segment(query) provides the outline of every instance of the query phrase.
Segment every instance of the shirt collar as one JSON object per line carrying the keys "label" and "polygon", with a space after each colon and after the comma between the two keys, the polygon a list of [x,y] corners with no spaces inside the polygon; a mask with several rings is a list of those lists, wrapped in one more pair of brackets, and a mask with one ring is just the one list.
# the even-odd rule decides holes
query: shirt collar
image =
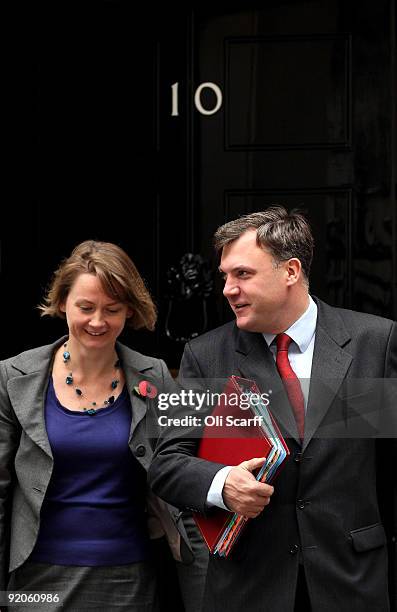
{"label": "shirt collar", "polygon": [[[317,320],[317,306],[309,294],[309,303],[308,307],[298,320],[293,323],[289,328],[285,330],[285,333],[289,335],[298,347],[301,353],[306,351],[312,339],[315,332]],[[272,343],[276,336],[275,334],[264,333],[263,336],[269,347],[271,343]]]}

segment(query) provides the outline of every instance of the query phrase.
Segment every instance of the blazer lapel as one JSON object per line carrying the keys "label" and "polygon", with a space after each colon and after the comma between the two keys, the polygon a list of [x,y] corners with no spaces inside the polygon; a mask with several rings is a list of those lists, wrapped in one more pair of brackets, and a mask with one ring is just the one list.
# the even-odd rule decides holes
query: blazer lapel
{"label": "blazer lapel", "polygon": [[304,451],[324,418],[345,378],[353,358],[343,347],[350,342],[350,336],[336,310],[316,299],[318,307],[318,319],[312,365],[309,396],[308,401],[303,447]]}
{"label": "blazer lapel", "polygon": [[295,419],[282,382],[277,370],[273,356],[266,342],[261,334],[246,332],[238,330],[237,335],[236,347],[237,359],[237,367],[242,377],[255,380],[262,394],[263,393],[269,393],[270,402],[269,407],[272,414],[279,424],[284,436],[291,437],[300,442]]}
{"label": "blazer lapel", "polygon": [[138,394],[135,389],[141,381],[146,379],[146,373],[151,380],[151,372],[153,368],[151,361],[143,355],[139,355],[129,350],[121,344],[117,342],[117,352],[120,358],[124,372],[128,391],[132,409],[132,417],[129,438],[129,446],[131,443],[133,435],[137,427],[146,415],[147,411],[147,405],[148,399]]}
{"label": "blazer lapel", "polygon": [[66,338],[62,338],[53,344],[29,351],[17,356],[10,364],[15,372],[15,377],[9,379],[7,387],[14,411],[25,432],[48,456],[52,458],[52,453],[45,426],[44,405],[52,364],[53,356],[57,348],[64,342]]}
{"label": "blazer lapel", "polygon": [[44,419],[44,399],[48,382],[47,371],[42,371],[11,379],[8,383],[8,392],[16,415],[23,429],[34,442],[48,455],[52,458],[52,454],[46,431]]}

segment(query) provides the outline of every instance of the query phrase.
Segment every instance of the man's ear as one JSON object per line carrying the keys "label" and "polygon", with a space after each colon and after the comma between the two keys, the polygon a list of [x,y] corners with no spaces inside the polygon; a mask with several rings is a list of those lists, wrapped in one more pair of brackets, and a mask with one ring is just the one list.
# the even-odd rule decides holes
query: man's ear
{"label": "man's ear", "polygon": [[300,260],[297,258],[291,258],[286,262],[287,281],[287,285],[291,286],[295,284],[301,277],[302,273],[302,266]]}

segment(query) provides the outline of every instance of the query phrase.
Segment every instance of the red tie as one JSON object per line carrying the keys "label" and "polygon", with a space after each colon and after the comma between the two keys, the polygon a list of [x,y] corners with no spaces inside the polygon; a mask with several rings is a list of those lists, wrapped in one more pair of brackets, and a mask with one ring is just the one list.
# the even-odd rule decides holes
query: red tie
{"label": "red tie", "polygon": [[283,381],[290,403],[293,409],[298,430],[299,435],[302,441],[303,440],[304,434],[304,422],[305,418],[304,399],[301,387],[299,380],[291,366],[288,357],[288,349],[292,340],[286,333],[282,333],[276,336],[277,346],[277,350],[276,363],[280,376]]}

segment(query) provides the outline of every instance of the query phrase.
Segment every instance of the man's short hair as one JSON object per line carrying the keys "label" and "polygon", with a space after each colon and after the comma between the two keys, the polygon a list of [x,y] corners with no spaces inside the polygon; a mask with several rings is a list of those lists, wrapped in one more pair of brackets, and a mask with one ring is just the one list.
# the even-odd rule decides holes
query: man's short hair
{"label": "man's short hair", "polygon": [[214,247],[218,252],[227,244],[235,240],[248,230],[257,229],[257,244],[271,253],[276,265],[291,258],[296,258],[300,260],[305,281],[308,282],[313,255],[314,241],[310,226],[304,215],[294,209],[289,213],[283,206],[272,206],[263,211],[242,216],[219,227],[214,236]]}

